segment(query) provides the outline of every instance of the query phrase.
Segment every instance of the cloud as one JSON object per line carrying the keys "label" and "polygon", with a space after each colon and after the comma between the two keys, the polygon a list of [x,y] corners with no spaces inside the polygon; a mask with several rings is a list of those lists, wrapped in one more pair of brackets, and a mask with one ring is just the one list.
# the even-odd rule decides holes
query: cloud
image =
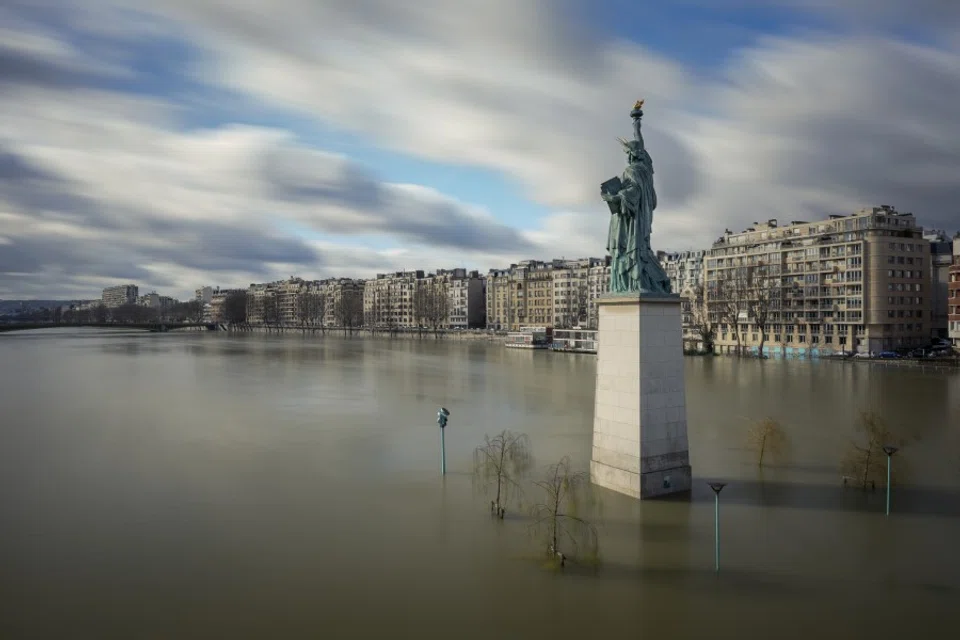
{"label": "cloud", "polygon": [[[194,32],[208,54],[203,77],[251,96],[366,134],[371,140],[425,159],[491,168],[520,183],[530,197],[554,208],[583,212],[584,219],[602,209],[596,198],[597,183],[620,169],[622,158],[613,137],[627,133],[626,107],[641,93],[649,99],[644,133],[657,167],[660,210],[654,239],[668,245],[702,244],[709,235],[773,214],[791,218],[842,212],[883,202],[917,212],[929,226],[954,225],[958,124],[951,97],[959,85],[960,56],[955,48],[909,44],[879,33],[801,32],[779,39],[765,38],[731,58],[719,77],[701,78],[643,47],[607,36],[582,4],[537,2],[419,3],[415,9],[384,2],[313,2],[286,0],[264,8],[215,0],[155,4],[156,8]],[[837,4],[783,1],[786,6],[855,17],[875,8],[874,18],[928,25],[951,16],[958,4],[928,0],[906,14],[901,3],[846,0]],[[325,33],[337,33],[336,47],[326,45]]]}
{"label": "cloud", "polygon": [[[336,272],[342,275],[365,275],[394,266],[394,258],[371,251],[350,250],[350,239],[378,236],[432,249],[440,256],[462,259],[464,251],[486,256],[490,245],[520,252],[534,248],[520,232],[493,219],[489,214],[423,186],[386,183],[347,158],[305,147],[287,130],[227,124],[185,131],[181,119],[184,108],[157,98],[84,87],[85,76],[66,63],[57,68],[58,83],[23,82],[14,75],[5,78],[10,87],[0,99],[0,296],[94,295],[99,285],[132,280],[147,288],[171,287],[182,296],[203,282],[232,284],[286,277],[293,273],[316,277]],[[330,240],[325,247],[285,228],[293,223]],[[21,58],[29,59],[39,47],[22,44]],[[334,264],[362,268],[362,273],[345,273]],[[67,103],[64,88],[71,88]]]}
{"label": "cloud", "polygon": [[[201,70],[206,81],[367,134],[375,143],[429,160],[468,166],[492,167],[523,185],[536,200],[562,209],[596,203],[597,185],[621,167],[623,157],[614,137],[629,133],[629,109],[641,91],[657,114],[666,114],[690,89],[690,77],[679,65],[632,43],[607,39],[599,28],[588,27],[592,16],[577,3],[505,0],[450,3],[438,0],[402,5],[375,1],[309,2],[305,0],[282,0],[267,7],[216,1],[189,1],[158,3],[151,9],[178,20],[209,53]],[[698,167],[667,126],[669,118],[652,118],[646,137],[653,153],[669,177],[662,186],[663,200],[681,202],[695,190]]]}
{"label": "cloud", "polygon": [[[18,37],[0,40],[0,266],[0,295],[37,290],[62,280],[72,292],[84,277],[97,284],[123,268],[153,284],[166,276],[181,293],[207,280],[226,284],[291,275],[365,275],[392,269],[503,265],[520,258],[601,255],[608,214],[597,193],[599,182],[622,170],[623,155],[614,137],[630,135],[626,112],[637,97],[648,98],[644,134],[655,163],[660,204],[653,227],[657,248],[704,248],[726,227],[738,230],[755,220],[811,218],[883,203],[916,213],[927,227],[959,227],[960,118],[953,109],[960,91],[960,48],[946,39],[908,42],[878,27],[905,25],[934,29],[952,19],[955,5],[922,0],[908,16],[892,1],[839,0],[836,14],[823,3],[780,3],[849,20],[874,7],[877,14],[854,31],[848,27],[759,39],[711,71],[688,70],[661,53],[606,33],[603,6],[535,0],[395,3],[384,0],[278,0],[267,7],[223,0],[174,0],[135,6],[116,0],[36,0],[17,26]],[[500,218],[424,185],[389,184],[349,158],[316,149],[293,131],[208,120],[202,105],[219,103],[277,106],[328,127],[360,133],[367,141],[423,160],[494,170],[551,211],[532,228],[516,230]],[[130,78],[146,84],[143,68],[118,65],[148,43],[176,41],[192,55],[164,69],[163,86],[150,91],[110,89],[105,79]],[[183,96],[183,85],[207,87],[201,104]],[[38,19],[38,10],[59,7],[56,29]],[[55,229],[67,244],[48,241]]]}

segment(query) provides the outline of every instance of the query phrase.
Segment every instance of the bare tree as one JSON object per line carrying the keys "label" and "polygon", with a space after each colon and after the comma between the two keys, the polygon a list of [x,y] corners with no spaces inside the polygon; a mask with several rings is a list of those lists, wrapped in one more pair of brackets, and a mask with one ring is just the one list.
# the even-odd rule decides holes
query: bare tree
{"label": "bare tree", "polygon": [[759,357],[763,358],[763,351],[766,340],[772,308],[779,310],[780,274],[774,272],[775,267],[761,263],[756,266],[748,267],[745,276],[745,304],[748,315],[752,322],[756,327],[760,337],[758,353]]}
{"label": "bare tree", "polygon": [[501,519],[505,516],[504,502],[512,495],[519,499],[521,492],[520,478],[532,467],[532,458],[528,436],[521,434],[516,434],[506,430],[492,438],[485,436],[485,444],[474,450],[474,477],[481,482],[485,490],[496,488],[495,498],[491,503],[491,511]]}
{"label": "bare tree", "polygon": [[352,333],[363,325],[363,309],[362,296],[354,294],[347,297],[347,310],[348,325]]}
{"label": "bare tree", "polygon": [[434,332],[435,337],[439,335],[440,329],[449,322],[450,305],[449,300],[449,286],[447,282],[442,281],[440,282],[434,282],[428,289],[428,320]]}
{"label": "bare tree", "polygon": [[308,290],[298,294],[297,299],[296,313],[303,332],[310,328],[316,327],[318,324],[322,326],[325,312],[325,296],[323,292],[314,290]]}
{"label": "bare tree", "polygon": [[364,315],[364,327],[370,331],[371,335],[375,335],[378,327],[377,319],[377,300],[375,294],[371,295],[371,301],[368,309],[365,304]]}
{"label": "bare tree", "polygon": [[262,324],[263,320],[262,309],[262,297],[248,294],[246,300],[246,318],[248,322],[252,322]]}
{"label": "bare tree", "polygon": [[[859,437],[851,442],[841,463],[841,470],[845,485],[849,480],[864,489],[885,483],[887,467],[886,455],[884,451],[884,446],[895,446],[900,450],[908,444],[908,439],[893,433],[882,418],[877,413],[863,411],[857,426]],[[901,458],[895,466],[896,472],[891,472],[891,485],[899,477],[904,476],[905,464]]]}
{"label": "bare tree", "polygon": [[199,324],[203,322],[204,316],[204,303],[199,299],[194,299],[183,303],[187,321],[190,322]]}
{"label": "bare tree", "polygon": [[732,325],[735,338],[737,355],[743,356],[743,328],[742,321],[749,318],[749,298],[750,286],[748,269],[744,267],[738,267],[728,272],[723,288],[726,298],[725,312],[728,323]]}
{"label": "bare tree", "polygon": [[261,310],[262,322],[268,327],[275,326],[279,332],[280,318],[280,308],[278,296],[273,292],[268,291],[261,299]]}
{"label": "bare tree", "polygon": [[377,326],[385,328],[390,337],[394,335],[396,326],[395,317],[394,301],[392,289],[389,284],[381,290],[377,292],[375,299],[376,316],[377,316],[376,322]]}
{"label": "bare tree", "polygon": [[96,305],[93,309],[92,314],[93,318],[93,322],[101,324],[106,323],[109,317],[109,311],[106,306],[101,303]]}
{"label": "bare tree", "polygon": [[581,559],[594,563],[599,560],[599,542],[596,527],[578,514],[595,501],[588,475],[582,472],[575,473],[571,470],[569,457],[564,457],[557,463],[549,467],[545,479],[535,483],[543,492],[543,500],[533,506],[532,513],[534,518],[533,531],[546,545],[546,553],[550,560],[563,567],[567,559]]}
{"label": "bare tree", "polygon": [[703,346],[703,350],[709,353],[713,353],[716,333],[716,327],[708,307],[708,299],[704,285],[699,282],[693,287],[689,300],[692,328],[699,338]]}
{"label": "bare tree", "polygon": [[741,284],[743,279],[737,276],[734,270],[722,272],[716,281],[708,285],[708,300],[709,312],[714,314],[715,321],[725,324],[732,329],[736,343],[736,352],[738,356],[742,353],[740,327],[741,314],[745,311],[744,306],[744,295]]}
{"label": "bare tree", "polygon": [[363,307],[362,298],[356,295],[347,295],[342,292],[333,300],[333,313],[336,322],[346,335],[348,332],[352,334],[356,328],[362,326],[363,320]]}
{"label": "bare tree", "polygon": [[764,458],[768,455],[780,461],[784,459],[788,452],[789,442],[786,432],[778,421],[768,418],[752,423],[749,428],[747,434],[748,448],[756,454],[759,468],[763,466]]}
{"label": "bare tree", "polygon": [[294,310],[296,319],[301,329],[302,333],[305,333],[308,325],[314,312],[311,308],[312,300],[312,296],[311,292],[302,290],[296,293]]}
{"label": "bare tree", "polygon": [[431,301],[431,294],[432,288],[427,282],[418,281],[415,286],[412,302],[413,317],[417,327],[419,337],[422,338],[423,328],[429,322]]}
{"label": "bare tree", "polygon": [[325,334],[325,326],[329,296],[327,290],[321,290],[313,293],[313,301],[314,315],[313,322],[321,329],[321,334]]}
{"label": "bare tree", "polygon": [[224,300],[223,307],[223,315],[226,322],[231,325],[240,325],[246,323],[247,319],[247,292],[242,290],[229,292]]}

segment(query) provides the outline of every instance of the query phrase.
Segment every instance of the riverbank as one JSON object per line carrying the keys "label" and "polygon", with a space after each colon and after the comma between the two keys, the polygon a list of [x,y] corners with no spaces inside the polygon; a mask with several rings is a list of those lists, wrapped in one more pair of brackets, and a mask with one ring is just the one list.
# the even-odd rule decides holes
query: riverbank
{"label": "riverbank", "polygon": [[479,340],[491,342],[500,341],[506,336],[506,332],[496,332],[485,330],[423,330],[399,329],[391,331],[362,328],[346,329],[342,328],[296,327],[271,327],[246,325],[242,326],[226,327],[227,333],[259,333],[285,335],[299,335],[320,337],[329,336],[380,337],[404,339],[471,340]]}

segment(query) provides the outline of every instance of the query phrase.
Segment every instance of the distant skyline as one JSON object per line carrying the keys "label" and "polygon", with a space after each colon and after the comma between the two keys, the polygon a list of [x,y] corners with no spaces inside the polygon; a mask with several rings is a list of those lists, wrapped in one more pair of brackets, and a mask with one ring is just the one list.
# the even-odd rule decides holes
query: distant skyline
{"label": "distant skyline", "polygon": [[0,298],[93,299],[103,287],[126,281],[182,299],[202,285],[238,286],[290,277],[369,277],[385,271],[463,267],[483,270],[521,260],[602,256],[609,214],[598,196],[599,183],[622,170],[624,158],[615,137],[630,135],[629,106],[645,97],[644,136],[654,161],[659,201],[654,223],[655,250],[706,249],[725,227],[738,231],[757,219],[811,219],[886,203],[913,213],[926,228],[960,228],[960,2],[945,0],[681,0],[669,3],[619,0],[419,0],[276,0],[270,3],[237,3],[224,0],[11,0],[0,6]]}

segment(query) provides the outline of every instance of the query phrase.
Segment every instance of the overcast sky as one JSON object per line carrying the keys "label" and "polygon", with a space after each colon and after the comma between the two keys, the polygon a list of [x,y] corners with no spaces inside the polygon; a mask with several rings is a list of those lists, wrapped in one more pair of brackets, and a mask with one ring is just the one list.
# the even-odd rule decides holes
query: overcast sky
{"label": "overcast sky", "polygon": [[705,249],[726,228],[740,230],[755,219],[809,219],[885,203],[916,214],[925,228],[960,229],[960,3],[955,0],[582,0],[6,0],[0,7],[0,298],[97,297],[103,286],[128,282],[182,298],[201,284],[236,286],[288,277],[369,276],[394,269],[467,267],[485,270],[528,258],[602,256],[609,214],[597,185],[622,170],[624,157],[615,137],[631,135],[629,111],[636,98],[646,98],[644,132],[655,166],[659,203],[654,222],[655,249]]}

